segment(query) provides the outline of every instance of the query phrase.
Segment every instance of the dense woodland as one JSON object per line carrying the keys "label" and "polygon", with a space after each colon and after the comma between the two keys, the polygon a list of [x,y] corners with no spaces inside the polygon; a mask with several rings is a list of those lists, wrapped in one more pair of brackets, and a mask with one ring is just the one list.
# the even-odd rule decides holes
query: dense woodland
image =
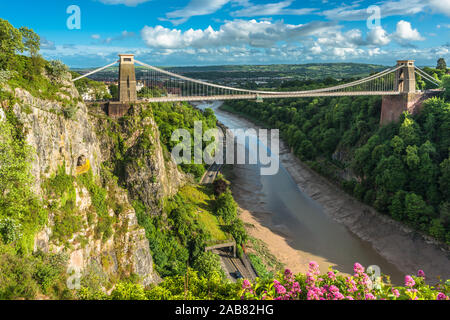
{"label": "dense woodland", "polygon": [[[415,116],[405,113],[399,122],[382,127],[379,124],[381,105],[381,97],[358,97],[270,100],[263,103],[243,101],[227,102],[223,108],[256,120],[267,127],[280,129],[281,135],[297,156],[319,172],[340,183],[344,189],[359,199],[397,220],[401,221],[450,245],[450,159],[449,155],[450,141],[450,76],[445,76],[446,68],[425,68],[427,72],[437,79],[441,79],[447,91],[439,97],[427,100],[421,113]],[[332,84],[330,82],[310,81],[304,83],[297,81],[290,84],[286,83],[284,88],[303,90]],[[353,178],[344,180],[339,173],[345,170],[352,173]],[[419,79],[420,88],[427,88],[428,84]]]}

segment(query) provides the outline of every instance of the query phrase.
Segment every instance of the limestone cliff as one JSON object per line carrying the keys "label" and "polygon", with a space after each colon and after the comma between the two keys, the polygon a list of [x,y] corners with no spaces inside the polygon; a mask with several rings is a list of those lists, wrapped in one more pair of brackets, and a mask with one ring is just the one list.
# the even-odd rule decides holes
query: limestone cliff
{"label": "limestone cliff", "polygon": [[[42,199],[49,213],[46,227],[35,236],[35,250],[65,252],[68,257],[68,269],[79,271],[86,276],[94,274],[105,281],[100,282],[103,288],[111,288],[116,280],[131,274],[137,274],[145,285],[160,281],[153,269],[153,263],[144,229],[139,226],[135,212],[128,197],[139,199],[152,208],[155,215],[159,212],[162,199],[176,192],[185,179],[168,156],[164,154],[159,139],[159,131],[150,113],[145,116],[135,108],[124,121],[116,122],[99,113],[91,112],[81,99],[68,74],[60,82],[59,99],[50,101],[37,98],[22,89],[2,88],[14,94],[14,103],[3,103],[3,107],[11,109],[23,127],[28,144],[33,147],[35,155],[32,165],[32,172],[35,178],[34,190]],[[62,197],[46,188],[47,182],[58,174],[71,183]],[[63,223],[69,224],[69,230],[55,231]],[[67,205],[73,187],[73,207]],[[119,187],[115,174],[119,176],[119,182],[125,189]],[[81,177],[90,174],[92,181]],[[123,144],[118,151],[118,142],[116,138]],[[114,174],[109,171],[103,167],[113,168]],[[69,216],[74,222],[66,221]],[[99,194],[104,197],[99,202]]]}
{"label": "limestone cliff", "polygon": [[174,195],[181,185],[185,184],[188,177],[180,172],[166,149],[161,145],[159,130],[154,120],[150,105],[133,105],[125,117],[118,120],[104,117],[101,110],[91,109],[91,120],[95,125],[100,141],[102,151],[102,162],[109,166],[118,178],[121,185],[128,190],[130,197],[134,200],[140,200],[150,209],[153,215],[160,214],[161,202],[164,198]]}

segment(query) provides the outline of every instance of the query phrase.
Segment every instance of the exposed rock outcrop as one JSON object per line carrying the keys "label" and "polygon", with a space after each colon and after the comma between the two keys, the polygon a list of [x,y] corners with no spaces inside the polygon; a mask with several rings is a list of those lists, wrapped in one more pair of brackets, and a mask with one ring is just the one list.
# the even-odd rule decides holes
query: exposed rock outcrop
{"label": "exposed rock outcrop", "polygon": [[98,131],[108,133],[99,135],[101,142],[103,161],[111,163],[121,183],[128,191],[131,198],[140,200],[150,209],[154,216],[160,213],[162,200],[175,194],[181,186],[187,182],[189,178],[179,171],[175,163],[171,160],[171,156],[161,143],[159,131],[151,112],[151,105],[134,105],[128,112],[127,116],[118,121],[92,116],[93,121]]}
{"label": "exposed rock outcrop", "polygon": [[[139,226],[135,211],[131,205],[128,197],[139,198],[156,214],[160,212],[162,199],[177,192],[178,188],[187,179],[179,171],[168,155],[164,155],[164,151],[159,140],[159,131],[150,112],[143,118],[137,109],[132,109],[129,117],[119,123],[104,116],[96,115],[79,99],[78,92],[68,78],[62,82],[62,90],[58,94],[60,102],[40,99],[19,88],[14,90],[15,100],[14,104],[3,107],[11,108],[23,127],[27,143],[34,148],[35,154],[32,164],[32,173],[35,178],[34,190],[49,205],[53,201],[44,187],[46,180],[52,178],[63,166],[67,175],[74,176],[92,170],[93,176],[97,184],[102,184],[108,194],[107,199],[119,210],[108,207],[108,214],[113,222],[111,235],[101,238],[98,231],[99,221],[103,219],[93,206],[93,195],[74,177],[73,182],[76,192],[76,214],[81,222],[81,226],[65,243],[54,240],[55,214],[50,208],[48,223],[35,237],[35,250],[62,252],[68,255],[68,269],[86,274],[95,273],[107,283],[104,288],[108,289],[118,279],[131,274],[139,275],[144,285],[161,281],[153,269],[153,262],[144,229]],[[100,178],[102,163],[112,163],[120,182],[128,191],[118,186],[113,178],[106,183],[104,177]],[[117,138],[123,139],[125,146],[122,154],[118,151]]]}

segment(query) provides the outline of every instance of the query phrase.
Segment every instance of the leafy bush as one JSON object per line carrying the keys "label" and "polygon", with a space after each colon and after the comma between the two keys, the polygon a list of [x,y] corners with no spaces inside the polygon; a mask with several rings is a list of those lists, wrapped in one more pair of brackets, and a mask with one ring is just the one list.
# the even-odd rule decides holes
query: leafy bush
{"label": "leafy bush", "polygon": [[228,192],[223,193],[217,197],[216,202],[216,214],[223,219],[223,221],[227,224],[229,224],[236,219],[237,215],[237,204],[236,204],[230,191],[226,191]]}
{"label": "leafy bush", "polygon": [[195,261],[193,265],[194,270],[198,271],[199,276],[203,277],[208,278],[214,273],[221,274],[224,278],[225,276],[224,272],[221,267],[220,260],[218,255],[208,251],[209,252],[204,252],[199,255]]}
{"label": "leafy bush", "polygon": [[8,82],[14,75],[15,77],[16,72],[14,71],[4,70],[0,70],[0,84],[4,84]]}
{"label": "leafy bush", "polygon": [[48,63],[48,64],[46,69],[50,77],[55,80],[63,78],[68,71],[69,73],[69,68],[62,62],[58,60],[53,60]]}
{"label": "leafy bush", "polygon": [[11,243],[21,238],[21,227],[19,223],[10,217],[5,217],[7,218],[0,219],[0,235],[4,243],[7,244]]}
{"label": "leafy bush", "polygon": [[71,105],[64,107],[62,111],[65,118],[68,119],[73,119],[76,114],[78,110],[79,109],[77,105]]}
{"label": "leafy bush", "polygon": [[34,179],[31,173],[31,163],[32,149],[25,143],[22,130],[22,126],[11,111],[6,111],[6,120],[0,121],[0,183],[2,190],[0,193],[0,208],[1,236],[6,243],[14,242],[18,251],[24,252],[28,252],[32,250],[34,239],[34,234],[46,221],[47,217],[47,213],[43,208],[42,204],[36,197],[31,188]]}
{"label": "leafy bush", "polygon": [[442,87],[445,89],[444,96],[446,100],[450,100],[450,75],[445,75],[442,79]]}
{"label": "leafy bush", "polygon": [[71,298],[71,294],[67,289],[65,284],[67,275],[65,272],[67,261],[67,257],[59,254],[49,254],[38,252],[32,255],[28,254],[22,255],[17,253],[11,245],[4,245],[0,244],[0,299],[34,299],[38,293],[44,294],[51,298],[61,298],[66,299]]}
{"label": "leafy bush", "polygon": [[241,296],[242,299],[258,300],[339,300],[450,300],[450,279],[445,282],[440,282],[435,286],[430,286],[425,283],[425,274],[420,269],[417,276],[405,276],[405,286],[396,287],[390,284],[389,280],[385,281],[382,277],[377,278],[372,274],[366,273],[364,268],[359,263],[355,263],[354,268],[354,275],[346,277],[341,275],[336,271],[330,268],[329,272],[321,275],[317,263],[310,261],[308,273],[294,276],[290,270],[286,270],[283,274],[279,274],[277,278],[272,280],[265,280],[257,279],[254,284],[245,279],[242,285]]}

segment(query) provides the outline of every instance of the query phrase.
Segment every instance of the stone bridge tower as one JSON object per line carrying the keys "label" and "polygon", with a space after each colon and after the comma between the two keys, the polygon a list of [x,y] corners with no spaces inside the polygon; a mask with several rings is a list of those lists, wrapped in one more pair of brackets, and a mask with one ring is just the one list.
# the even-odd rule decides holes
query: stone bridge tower
{"label": "stone bridge tower", "polygon": [[416,90],[416,84],[414,60],[399,60],[396,65],[401,67],[395,72],[394,87],[394,91],[400,92],[400,95],[384,96],[382,98],[382,105],[380,125],[384,125],[398,121],[403,112],[407,111],[412,114],[417,114],[422,108],[422,102],[433,94],[431,93],[426,93]]}
{"label": "stone bridge tower", "polygon": [[119,54],[120,59],[119,74],[119,101],[123,103],[128,103],[137,101],[136,81],[134,61],[134,55],[130,54]]}
{"label": "stone bridge tower", "polygon": [[120,54],[119,67],[119,77],[118,82],[119,86],[119,94],[118,101],[111,101],[108,103],[107,110],[109,116],[115,118],[119,118],[125,115],[128,111],[132,103],[137,102],[136,80],[134,60],[134,55],[130,54]]}

